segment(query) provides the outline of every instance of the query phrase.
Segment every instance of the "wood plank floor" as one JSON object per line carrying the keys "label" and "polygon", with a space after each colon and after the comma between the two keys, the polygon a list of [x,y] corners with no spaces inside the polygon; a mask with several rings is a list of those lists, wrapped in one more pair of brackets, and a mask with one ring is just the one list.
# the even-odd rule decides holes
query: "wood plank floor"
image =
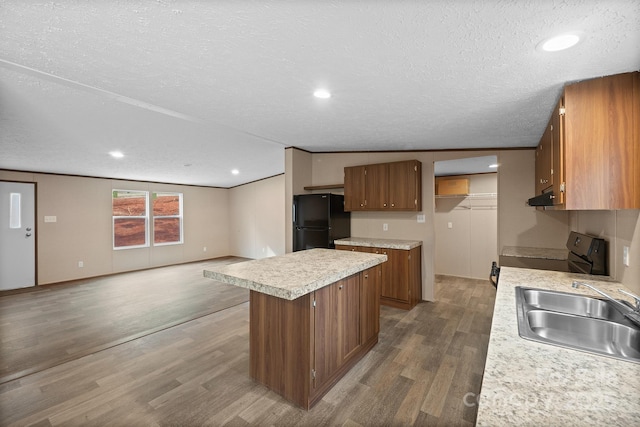
{"label": "wood plank floor", "polygon": [[382,306],[380,342],[310,412],[297,408],[249,378],[248,303],[243,303],[68,362],[0,385],[0,425],[138,426],[267,425],[447,425],[470,426],[474,424],[477,408],[464,402],[474,402],[472,395],[479,393],[489,334],[495,291],[488,281],[441,277],[436,280],[437,303],[422,302],[409,312]]}
{"label": "wood plank floor", "polygon": [[243,258],[226,257],[215,260],[120,274],[50,286],[32,288],[27,292],[0,294],[0,383],[51,367],[158,331],[247,301],[249,294],[247,290],[213,281],[203,277],[202,270],[208,267],[242,261]]}

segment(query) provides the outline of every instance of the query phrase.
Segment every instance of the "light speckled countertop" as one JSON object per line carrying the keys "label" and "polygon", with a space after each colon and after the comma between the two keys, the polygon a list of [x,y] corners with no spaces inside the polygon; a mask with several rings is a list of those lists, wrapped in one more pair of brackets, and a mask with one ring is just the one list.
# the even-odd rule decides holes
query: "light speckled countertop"
{"label": "light speckled countertop", "polygon": [[[557,426],[590,425],[625,426],[640,425],[640,364],[623,361],[611,358],[526,340],[519,336],[516,314],[515,287],[520,286],[555,290],[592,296],[599,296],[588,288],[572,289],[571,284],[573,280],[579,280],[592,284],[615,298],[631,300],[616,290],[626,288],[617,282],[595,280],[595,276],[550,271],[502,267],[500,274],[476,424],[480,426],[513,425]],[[475,396],[466,396],[466,402],[473,404]]]}
{"label": "light speckled countertop", "polygon": [[422,245],[422,241],[391,239],[369,238],[353,237],[341,239],[333,241],[337,245],[342,245],[383,248],[392,249],[409,250]]}
{"label": "light speckled countertop", "polygon": [[501,255],[506,256],[528,258],[534,258],[556,260],[567,260],[569,251],[565,249],[537,248],[528,247],[504,246]]}
{"label": "light speckled countertop", "polygon": [[249,261],[222,266],[213,270],[204,270],[204,276],[215,280],[289,300],[293,300],[339,280],[384,262],[388,259],[386,255],[356,252],[340,251],[329,249],[311,249],[273,257]]}

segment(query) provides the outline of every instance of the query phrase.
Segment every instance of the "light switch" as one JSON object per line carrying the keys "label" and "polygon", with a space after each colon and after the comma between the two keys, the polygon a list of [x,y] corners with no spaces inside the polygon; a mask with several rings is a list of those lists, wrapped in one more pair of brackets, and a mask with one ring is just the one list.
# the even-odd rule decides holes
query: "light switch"
{"label": "light switch", "polygon": [[383,231],[388,231],[388,225],[389,224],[385,223],[383,225]]}
{"label": "light switch", "polygon": [[425,223],[425,215],[423,214],[418,214],[417,217],[417,222],[420,223]]}
{"label": "light switch", "polygon": [[452,222],[448,222],[447,224],[447,228],[452,229],[453,227],[453,226]]}
{"label": "light switch", "polygon": [[44,216],[44,222],[47,223],[53,223],[57,222],[57,217],[55,216]]}

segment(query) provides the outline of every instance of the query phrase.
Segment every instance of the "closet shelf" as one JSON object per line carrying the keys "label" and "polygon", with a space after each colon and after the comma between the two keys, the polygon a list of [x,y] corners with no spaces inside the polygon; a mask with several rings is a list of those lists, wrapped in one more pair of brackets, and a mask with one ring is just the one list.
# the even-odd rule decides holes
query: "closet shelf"
{"label": "closet shelf", "polygon": [[462,198],[497,198],[497,193],[469,193],[471,194],[449,195],[435,195],[435,198],[441,199]]}
{"label": "closet shelf", "polygon": [[304,190],[311,191],[316,190],[320,190],[335,189],[344,188],[344,184],[333,184],[329,185],[309,186],[304,186]]}

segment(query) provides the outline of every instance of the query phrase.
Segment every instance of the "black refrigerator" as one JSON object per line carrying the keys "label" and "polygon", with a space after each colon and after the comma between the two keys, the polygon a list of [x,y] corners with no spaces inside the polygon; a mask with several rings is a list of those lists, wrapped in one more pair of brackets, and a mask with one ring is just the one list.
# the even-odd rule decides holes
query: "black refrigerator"
{"label": "black refrigerator", "polygon": [[295,195],[293,201],[293,250],[297,251],[314,248],[335,248],[334,240],[343,238],[350,237],[350,212],[344,212],[344,195],[327,194],[317,194]]}

